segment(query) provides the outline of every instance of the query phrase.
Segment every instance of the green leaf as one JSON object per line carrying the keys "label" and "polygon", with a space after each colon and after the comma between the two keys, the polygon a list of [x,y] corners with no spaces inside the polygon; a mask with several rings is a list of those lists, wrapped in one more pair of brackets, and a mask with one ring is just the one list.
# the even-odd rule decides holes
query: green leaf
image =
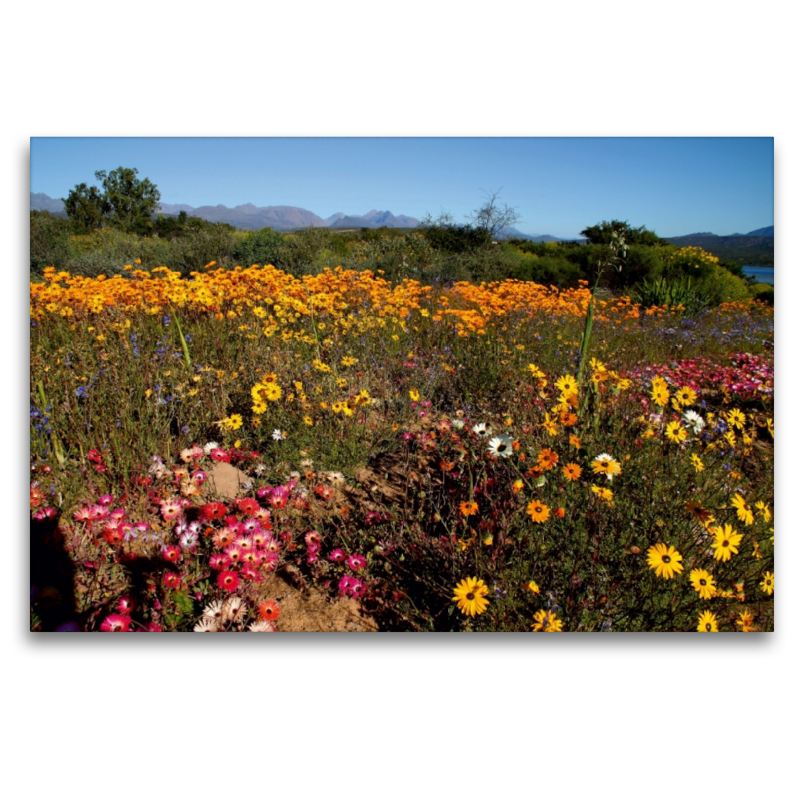
{"label": "green leaf", "polygon": [[175,602],[183,615],[190,615],[193,611],[194,605],[193,601],[189,596],[182,592],[174,592],[174,598]]}

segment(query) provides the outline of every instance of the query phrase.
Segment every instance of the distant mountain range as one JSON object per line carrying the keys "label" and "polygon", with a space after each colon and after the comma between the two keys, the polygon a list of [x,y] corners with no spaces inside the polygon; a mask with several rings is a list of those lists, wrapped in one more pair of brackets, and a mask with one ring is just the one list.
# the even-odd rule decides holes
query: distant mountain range
{"label": "distant mountain range", "polygon": [[[224,222],[244,230],[257,230],[268,227],[278,230],[291,230],[310,227],[327,227],[335,229],[388,227],[393,228],[413,228],[419,226],[419,220],[405,215],[395,215],[388,211],[371,210],[364,215],[348,215],[338,212],[325,219],[312,212],[302,208],[289,206],[278,206],[258,207],[250,203],[230,208],[224,205],[195,207],[185,204],[160,203],[160,212],[167,216],[176,216],[182,212],[212,222]],[[47,211],[58,216],[65,216],[63,200],[50,198],[47,194],[30,192],[30,209]]]}
{"label": "distant mountain range", "polygon": [[[250,203],[230,208],[224,205],[193,207],[186,204],[161,203],[160,211],[167,216],[176,216],[181,212],[212,222],[224,222],[244,230],[258,230],[266,227],[286,231],[310,227],[325,227],[333,229],[368,228],[415,228],[421,223],[416,218],[373,209],[362,215],[348,215],[342,212],[338,212],[324,219],[312,212],[302,208],[289,206],[276,206],[258,207]],[[774,226],[769,226],[743,234],[733,234],[721,236],[708,232],[697,233],[666,239],[674,244],[700,246],[713,253],[715,249],[743,248],[771,246],[774,235]],[[30,192],[30,209],[47,211],[58,216],[65,216],[63,200],[50,198],[47,194]],[[516,238],[537,242],[570,241],[546,234],[526,234],[510,226],[498,234],[499,239]]]}
{"label": "distant mountain range", "polygon": [[713,237],[720,238],[743,237],[774,237],[774,224],[773,226],[763,227],[745,234],[736,233],[722,236],[709,232],[702,232],[694,233],[677,237],[671,237],[667,241],[674,241],[678,239],[685,239],[695,237]]}
{"label": "distant mountain range", "polygon": [[724,261],[732,261],[742,266],[757,266],[774,267],[774,226],[769,226],[752,231],[747,234],[733,234],[721,236],[708,232],[695,233],[683,236],[667,238],[667,241],[678,246],[687,246],[700,247]]}

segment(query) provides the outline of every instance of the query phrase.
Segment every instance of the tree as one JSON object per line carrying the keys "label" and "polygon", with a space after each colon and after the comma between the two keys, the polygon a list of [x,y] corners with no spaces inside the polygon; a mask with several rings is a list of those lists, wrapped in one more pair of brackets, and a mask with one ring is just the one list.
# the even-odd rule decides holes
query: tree
{"label": "tree", "polygon": [[90,230],[107,225],[117,227],[126,232],[148,232],[152,226],[152,217],[157,211],[161,195],[156,186],[147,178],[141,180],[137,179],[138,169],[121,167],[108,173],[101,171],[95,172],[96,181],[102,181],[103,193],[95,186],[89,187],[84,183],[75,186],[64,201],[66,212],[77,229]]}
{"label": "tree", "polygon": [[505,202],[501,208],[498,200],[501,189],[493,193],[484,192],[486,196],[486,202],[471,215],[467,217],[478,230],[484,231],[493,239],[505,229],[511,227],[521,219],[515,208],[510,208]]}
{"label": "tree", "polygon": [[630,227],[626,221],[612,220],[611,222],[603,221],[596,225],[587,228],[581,232],[581,236],[587,238],[590,244],[610,245],[616,237],[622,237],[628,245],[641,245],[652,246],[668,243],[653,232],[648,230],[643,226],[636,228]]}
{"label": "tree", "polygon": [[85,182],[75,186],[64,201],[66,214],[77,232],[89,232],[103,226],[106,215],[106,207],[104,198],[95,186],[89,187]]}

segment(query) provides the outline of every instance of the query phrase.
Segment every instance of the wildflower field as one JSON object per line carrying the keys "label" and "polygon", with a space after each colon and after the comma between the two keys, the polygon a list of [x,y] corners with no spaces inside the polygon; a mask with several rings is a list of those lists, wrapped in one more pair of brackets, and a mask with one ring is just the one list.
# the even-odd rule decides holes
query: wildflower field
{"label": "wildflower field", "polygon": [[[682,306],[645,307],[624,296],[594,297],[588,285],[562,290],[518,280],[428,285],[409,279],[393,283],[368,270],[326,269],[316,275],[292,276],[271,266],[219,270],[213,263],[186,278],[164,267],[90,279],[46,268],[43,281],[30,284],[31,440],[31,626],[33,630],[142,631],[280,631],[287,618],[274,596],[275,579],[351,603],[381,631],[765,631],[773,629],[773,311],[758,300],[732,302],[693,312]],[[220,491],[225,472],[235,477],[235,491]]]}

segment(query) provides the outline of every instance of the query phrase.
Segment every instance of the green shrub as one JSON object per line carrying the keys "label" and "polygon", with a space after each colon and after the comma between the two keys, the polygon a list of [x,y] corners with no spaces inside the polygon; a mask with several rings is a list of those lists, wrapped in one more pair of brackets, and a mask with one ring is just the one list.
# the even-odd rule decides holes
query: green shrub
{"label": "green shrub", "polygon": [[634,288],[634,298],[645,307],[660,306],[682,306],[690,313],[702,310],[712,305],[711,296],[704,289],[701,283],[688,276],[674,277],[647,278]]}
{"label": "green shrub", "polygon": [[58,218],[45,211],[30,211],[30,272],[32,276],[41,276],[45,267],[52,266],[58,270],[65,269],[69,258],[69,246],[70,224],[68,220]]}
{"label": "green shrub", "polygon": [[774,305],[774,286],[766,283],[757,283],[749,286],[750,293],[753,298],[767,303],[770,305]]}
{"label": "green shrub", "polygon": [[241,266],[246,267],[256,264],[263,265],[270,264],[274,265],[279,261],[281,249],[286,241],[284,235],[269,228],[265,228],[258,231],[246,234],[235,243],[232,252],[233,260]]}
{"label": "green shrub", "polygon": [[709,296],[713,304],[735,301],[745,300],[751,297],[747,282],[733,274],[718,264],[713,264],[709,266],[707,274],[699,282],[701,287]]}

